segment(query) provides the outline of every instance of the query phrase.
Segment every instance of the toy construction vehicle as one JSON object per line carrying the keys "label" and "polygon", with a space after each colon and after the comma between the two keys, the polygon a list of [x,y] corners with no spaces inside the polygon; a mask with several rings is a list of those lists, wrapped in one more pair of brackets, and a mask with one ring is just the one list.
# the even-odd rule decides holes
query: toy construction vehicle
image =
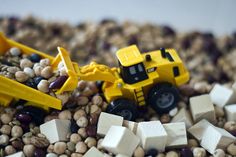
{"label": "toy construction vehicle", "polygon": [[[75,89],[79,80],[94,81],[101,81],[101,90],[105,98],[109,104],[107,108],[107,112],[114,114],[120,115],[129,120],[135,119],[137,115],[137,108],[149,105],[158,113],[164,113],[168,112],[175,107],[179,97],[176,87],[186,83],[189,79],[189,74],[180,58],[174,49],[162,49],[141,54],[137,47],[134,45],[118,50],[116,54],[119,63],[119,67],[112,68],[92,62],[88,65],[81,67],[77,64],[72,62],[66,50],[58,46],[59,53],[55,58],[10,40],[1,35],[0,42],[0,52],[4,52],[11,47],[18,47],[25,53],[36,53],[43,57],[48,58],[52,61],[52,65],[55,69],[60,61],[64,61],[63,62],[68,74],[68,78],[62,87],[56,92],[61,93],[65,91],[71,91]],[[37,107],[46,108],[50,107],[57,109],[61,109],[61,104],[59,100],[46,94],[4,77],[0,75],[0,102],[6,105],[14,98],[26,100],[35,103]]]}

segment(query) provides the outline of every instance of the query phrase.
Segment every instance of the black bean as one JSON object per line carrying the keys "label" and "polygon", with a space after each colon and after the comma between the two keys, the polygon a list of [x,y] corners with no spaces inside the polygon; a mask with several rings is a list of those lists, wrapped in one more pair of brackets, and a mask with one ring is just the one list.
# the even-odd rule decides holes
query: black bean
{"label": "black bean", "polygon": [[71,120],[70,129],[72,134],[73,133],[77,133],[78,129],[79,131],[79,126],[77,125],[75,120]]}
{"label": "black bean", "polygon": [[146,151],[148,152],[145,153],[145,157],[156,157],[158,154],[158,150],[154,148],[152,148]]}
{"label": "black bean", "polygon": [[34,152],[34,157],[45,157],[46,155],[46,151],[42,149],[38,148],[36,148]]}
{"label": "black bean", "polygon": [[96,126],[91,125],[86,127],[86,132],[88,136],[92,137],[96,137],[97,133],[97,129]]}
{"label": "black bean", "polygon": [[62,87],[66,80],[67,80],[68,76],[61,76],[59,77],[54,81],[51,83],[50,82],[49,89],[58,89]]}
{"label": "black bean", "polygon": [[29,59],[33,62],[39,62],[41,58],[41,56],[35,53],[31,54]]}
{"label": "black bean", "polygon": [[37,86],[41,80],[45,79],[44,78],[40,76],[38,76],[34,78],[34,81],[36,85]]}
{"label": "black bean", "polygon": [[32,88],[38,89],[37,88],[37,86],[35,82],[33,81],[35,80],[30,79],[26,81],[25,84],[26,85]]}
{"label": "black bean", "polygon": [[186,147],[187,148],[182,148],[180,152],[180,156],[183,157],[193,157],[193,153],[192,153],[191,149]]}
{"label": "black bean", "polygon": [[31,116],[27,114],[20,113],[16,115],[16,119],[20,121],[22,123],[27,124],[31,122],[32,118]]}

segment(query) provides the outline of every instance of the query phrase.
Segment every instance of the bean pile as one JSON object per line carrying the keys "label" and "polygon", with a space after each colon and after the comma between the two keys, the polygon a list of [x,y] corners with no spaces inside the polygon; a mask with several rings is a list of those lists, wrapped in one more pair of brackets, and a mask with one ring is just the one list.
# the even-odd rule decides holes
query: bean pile
{"label": "bean pile", "polygon": [[37,89],[43,93],[47,93],[62,100],[63,104],[67,102],[70,94],[66,92],[63,93],[58,95],[53,92],[53,89],[59,89],[67,79],[67,75],[66,71],[62,62],[58,63],[58,68],[54,71],[49,59],[45,58],[46,59],[41,59],[41,57],[37,54],[33,53],[30,55],[22,54],[21,50],[19,48],[13,47],[11,49],[2,56],[0,56],[0,75],[2,75],[8,78],[15,80],[28,86]]}
{"label": "bean pile", "polygon": [[[57,55],[56,47],[60,46],[64,47],[70,51],[72,60],[77,61],[80,65],[87,64],[93,60],[109,66],[117,66],[115,56],[116,50],[131,44],[137,44],[141,51],[145,52],[158,49],[161,47],[171,48],[175,48],[185,63],[191,75],[191,79],[189,83],[180,87],[181,99],[177,108],[168,114],[158,115],[150,108],[144,116],[136,119],[137,122],[142,121],[159,120],[163,123],[168,123],[181,107],[189,107],[189,97],[202,94],[207,93],[211,90],[215,83],[220,83],[230,87],[236,79],[236,65],[234,59],[236,56],[236,32],[230,36],[216,37],[211,32],[187,32],[181,33],[176,31],[170,27],[151,24],[150,23],[140,24],[129,22],[118,23],[114,20],[108,19],[103,20],[99,23],[81,22],[75,26],[70,25],[66,23],[50,22],[32,17],[28,17],[20,19],[16,17],[2,17],[0,20],[0,31],[4,32],[8,37],[29,46],[52,55]],[[107,104],[99,94],[95,82],[90,82],[80,81],[76,90],[71,93],[65,93],[62,95],[55,95],[49,88],[56,79],[66,79],[63,66],[59,65],[59,70],[54,72],[50,64],[49,60],[40,58],[34,54],[31,56],[22,55],[19,49],[15,48],[11,48],[5,55],[0,57],[0,74],[61,99],[64,105],[62,111],[53,110],[45,116],[44,121],[48,121],[52,119],[67,119],[71,121],[71,132],[66,142],[57,142],[51,145],[44,135],[40,133],[39,126],[32,121],[31,117],[27,117],[17,113],[22,107],[21,103],[14,107],[1,107],[0,114],[0,156],[5,156],[23,150],[24,154],[28,157],[34,156],[39,157],[43,156],[52,157],[56,156],[65,157],[69,156],[76,157],[81,157],[87,150],[93,146],[106,153],[108,157],[114,155],[104,150],[101,146],[102,138],[96,135],[96,126],[99,114],[106,109]],[[152,156],[155,157],[200,157],[211,156],[194,138],[188,137],[188,146],[184,148],[167,150],[163,153],[159,153],[154,149],[145,152],[140,146],[134,151],[134,157]],[[223,109],[215,106],[217,121],[216,126],[224,128],[236,137],[236,121],[226,121],[225,113]],[[229,157],[236,156],[236,144],[230,144],[226,151],[218,149],[213,157]]]}

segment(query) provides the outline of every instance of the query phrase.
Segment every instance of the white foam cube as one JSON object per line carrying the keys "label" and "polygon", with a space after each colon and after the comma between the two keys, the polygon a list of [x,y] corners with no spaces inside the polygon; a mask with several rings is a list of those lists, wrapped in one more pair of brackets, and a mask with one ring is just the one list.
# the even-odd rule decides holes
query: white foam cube
{"label": "white foam cube", "polygon": [[105,136],[108,131],[109,130],[111,126],[122,126],[123,122],[123,117],[107,113],[103,112],[101,112],[101,113],[98,120],[97,129],[97,134],[99,134],[101,136]]}
{"label": "white foam cube", "polygon": [[214,104],[222,108],[226,105],[230,104],[231,103],[235,103],[236,101],[236,94],[234,90],[232,89],[227,88],[219,84],[216,84],[211,91],[210,94],[211,99]]}
{"label": "white foam cube", "polygon": [[25,157],[24,153],[21,151],[7,156],[5,157]]}
{"label": "white foam cube", "polygon": [[177,123],[171,123],[163,124],[164,127],[166,131],[168,136],[167,141],[166,147],[176,147],[174,148],[185,146],[187,145],[187,140],[186,127],[184,122],[179,122]]}
{"label": "white foam cube", "polygon": [[192,126],[193,125],[193,121],[190,114],[185,108],[181,108],[177,114],[175,115],[171,121],[172,123],[179,122],[184,122],[186,126],[186,128],[188,128]]}
{"label": "white foam cube", "polygon": [[197,122],[203,119],[207,119],[209,121],[214,122],[216,118],[215,113],[214,106],[211,100],[209,95],[207,94],[202,95],[193,97],[190,98],[190,108],[192,115],[194,121]]}
{"label": "white foam cube", "polygon": [[200,121],[188,129],[188,132],[199,141],[203,140],[202,139],[202,137],[204,133],[208,127],[209,126],[213,126],[211,123],[204,119]]}
{"label": "white foam cube", "polygon": [[217,148],[225,150],[227,146],[232,143],[236,140],[236,138],[230,134],[230,133],[225,130],[224,129],[212,126],[208,126],[208,127],[204,133],[200,145],[204,148],[210,153],[213,154]]}
{"label": "white foam cube", "polygon": [[82,156],[85,157],[96,157],[94,156],[99,157],[104,157],[104,154],[97,149],[97,148],[93,146],[94,147],[92,147]]}
{"label": "white foam cube", "polygon": [[140,141],[140,139],[131,131],[125,127],[119,126],[112,126],[107,133],[101,144],[101,146],[110,152],[114,153],[115,154],[123,154],[131,157],[134,151],[138,145]]}
{"label": "white foam cube", "polygon": [[134,133],[136,134],[136,130],[137,130],[138,123],[132,121],[124,120],[123,125],[125,127],[129,129]]}
{"label": "white foam cube", "polygon": [[137,131],[136,134],[140,137],[142,145],[142,147],[146,150],[153,148],[155,148],[160,151],[164,151],[167,141],[167,133],[160,121],[152,121],[148,122],[142,122],[138,123]]}
{"label": "white foam cube", "polygon": [[119,155],[116,155],[116,157],[129,157],[129,156],[121,154],[117,154]]}
{"label": "white foam cube", "polygon": [[225,109],[228,122],[229,121],[236,121],[236,104],[232,104],[232,105],[225,106]]}
{"label": "white foam cube", "polygon": [[40,132],[46,136],[50,143],[54,143],[60,141],[66,141],[67,139],[67,137],[66,137],[70,132],[70,121],[68,120],[64,120],[54,119],[41,125],[40,126]]}

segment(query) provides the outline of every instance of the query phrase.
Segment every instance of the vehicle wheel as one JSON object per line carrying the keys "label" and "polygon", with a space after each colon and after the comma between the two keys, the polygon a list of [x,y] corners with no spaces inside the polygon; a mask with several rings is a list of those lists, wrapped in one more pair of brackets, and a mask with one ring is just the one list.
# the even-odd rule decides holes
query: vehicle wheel
{"label": "vehicle wheel", "polygon": [[46,112],[42,109],[36,107],[30,106],[26,106],[20,111],[19,112],[19,113],[26,114],[30,116],[31,116],[33,122],[34,122],[38,125],[42,124],[44,122],[44,118],[46,114]]}
{"label": "vehicle wheel", "polygon": [[135,103],[127,99],[117,99],[113,101],[108,105],[108,106],[106,110],[109,113],[117,115],[124,117],[125,120],[135,120],[138,115],[137,108]]}
{"label": "vehicle wheel", "polygon": [[151,90],[148,95],[148,103],[156,112],[160,114],[167,113],[172,109],[176,107],[176,105],[179,100],[179,94],[176,88],[177,87],[175,87],[168,83],[161,83],[156,85],[151,89]]}

